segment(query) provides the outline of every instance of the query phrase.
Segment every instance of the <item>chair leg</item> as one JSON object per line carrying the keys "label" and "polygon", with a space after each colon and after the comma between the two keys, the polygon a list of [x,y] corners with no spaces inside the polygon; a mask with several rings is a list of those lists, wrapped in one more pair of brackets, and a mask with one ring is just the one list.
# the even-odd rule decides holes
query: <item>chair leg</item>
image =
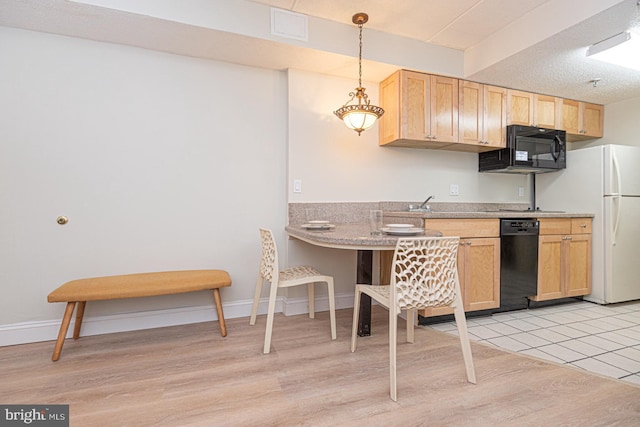
{"label": "chair leg", "polygon": [[307,285],[308,295],[308,300],[309,318],[314,319],[315,317],[315,308],[314,287],[315,283],[310,283]]}
{"label": "chair leg", "polygon": [[360,302],[361,292],[359,286],[360,285],[356,285],[355,291],[355,295],[353,311],[352,333],[351,342],[351,352],[355,352],[356,348],[358,323],[359,316]]}
{"label": "chair leg", "polygon": [[331,328],[331,334],[332,340],[335,340],[337,336],[336,331],[336,327],[335,304],[335,300],[334,283],[333,278],[328,278],[327,281],[329,301],[330,320]]}
{"label": "chair leg", "polygon": [[466,319],[460,293],[457,294],[454,309],[454,315],[456,324],[458,331],[467,374],[467,378],[470,383],[476,384],[476,378],[469,339],[467,330]]}
{"label": "chair leg", "polygon": [[256,285],[250,320],[250,325],[255,325],[256,319],[259,303],[262,287],[263,279],[259,273]]}
{"label": "chair leg", "polygon": [[412,343],[414,343],[414,331],[416,314],[416,310],[414,309],[410,309],[406,311],[406,320],[407,338],[407,342]]}
{"label": "chair leg", "polygon": [[389,313],[389,352],[390,374],[390,396],[393,401],[397,401],[397,389],[396,366],[396,359],[397,353],[396,349],[397,345],[397,312],[390,306]]}
{"label": "chair leg", "polygon": [[86,301],[80,301],[77,305],[76,314],[76,318],[74,328],[73,339],[76,340],[80,337],[80,333],[86,304]]}
{"label": "chair leg", "polygon": [[275,312],[275,306],[278,288],[277,283],[271,283],[270,295],[269,298],[265,336],[265,339],[263,352],[266,354],[270,353],[270,346],[272,334],[273,324]]}

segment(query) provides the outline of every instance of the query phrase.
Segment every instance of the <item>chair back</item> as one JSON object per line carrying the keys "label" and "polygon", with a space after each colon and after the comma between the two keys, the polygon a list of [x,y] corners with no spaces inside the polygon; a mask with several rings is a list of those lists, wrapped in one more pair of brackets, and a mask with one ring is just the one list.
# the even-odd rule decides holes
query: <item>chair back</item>
{"label": "chair back", "polygon": [[271,230],[259,228],[262,245],[262,253],[259,272],[262,278],[272,283],[278,279],[279,267],[277,248],[273,234]]}
{"label": "chair back", "polygon": [[400,238],[397,243],[393,259],[391,275],[392,304],[394,300],[398,309],[421,309],[433,307],[451,305],[456,297],[456,288],[459,289],[457,266],[457,257],[459,241],[459,237],[420,237],[416,238]]}

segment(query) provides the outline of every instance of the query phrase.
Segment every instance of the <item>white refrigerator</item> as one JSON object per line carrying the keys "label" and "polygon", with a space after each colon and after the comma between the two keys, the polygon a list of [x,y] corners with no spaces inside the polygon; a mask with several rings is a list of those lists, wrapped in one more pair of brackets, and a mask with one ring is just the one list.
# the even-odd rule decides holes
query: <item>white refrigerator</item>
{"label": "white refrigerator", "polygon": [[584,299],[602,304],[607,304],[640,299],[640,147],[616,145],[605,145],[567,151],[567,168],[556,173],[536,175],[536,205],[545,210],[563,210],[569,212],[594,214],[592,243],[593,255],[592,293]]}

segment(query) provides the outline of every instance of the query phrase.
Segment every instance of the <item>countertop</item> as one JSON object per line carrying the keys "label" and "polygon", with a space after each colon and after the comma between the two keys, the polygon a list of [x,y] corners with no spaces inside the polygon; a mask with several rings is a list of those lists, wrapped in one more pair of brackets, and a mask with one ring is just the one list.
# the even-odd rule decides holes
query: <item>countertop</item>
{"label": "countertop", "polygon": [[432,212],[409,212],[407,206],[421,204],[413,202],[383,201],[379,202],[343,202],[321,203],[289,203],[288,225],[297,225],[304,224],[309,218],[310,210],[318,219],[329,220],[336,224],[359,223],[368,223],[370,210],[378,209],[383,211],[383,223],[410,223],[422,227],[425,219],[437,219],[514,218],[594,218],[594,213],[574,212],[562,212],[554,211],[552,206],[547,206],[548,210],[528,211],[529,203],[462,203],[438,202],[430,203]]}
{"label": "countertop", "polygon": [[[368,224],[354,223],[348,224],[335,224],[335,228],[327,230],[309,230],[304,228],[299,225],[291,225],[284,228],[290,236],[314,245],[332,248],[358,250],[393,250],[400,236],[390,235],[384,233],[378,236],[370,236],[370,228]],[[426,230],[417,236],[431,236],[438,237],[443,235],[439,231],[433,230]]]}
{"label": "countertop", "polygon": [[457,212],[420,212],[398,211],[384,211],[384,217],[388,217],[418,219],[463,219],[486,218],[550,218],[593,218],[595,214],[591,213],[564,212],[554,211],[479,211]]}

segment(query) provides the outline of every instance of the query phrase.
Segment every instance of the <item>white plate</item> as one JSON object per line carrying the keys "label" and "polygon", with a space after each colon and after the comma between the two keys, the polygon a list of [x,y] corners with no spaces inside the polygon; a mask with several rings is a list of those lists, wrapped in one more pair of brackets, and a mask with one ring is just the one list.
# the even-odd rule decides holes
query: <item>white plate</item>
{"label": "white plate", "polygon": [[308,221],[308,224],[314,225],[323,224],[329,224],[329,221],[327,220],[312,220]]}
{"label": "white plate", "polygon": [[327,223],[323,223],[319,224],[315,223],[310,223],[306,224],[302,224],[301,227],[307,229],[319,230],[323,230],[335,228],[335,225]]}
{"label": "white plate", "polygon": [[409,230],[416,227],[412,224],[385,224],[384,226],[393,230]]}
{"label": "white plate", "polygon": [[424,232],[424,229],[416,227],[415,227],[408,229],[401,229],[387,228],[386,227],[382,228],[383,232],[391,235],[410,236],[420,234]]}

